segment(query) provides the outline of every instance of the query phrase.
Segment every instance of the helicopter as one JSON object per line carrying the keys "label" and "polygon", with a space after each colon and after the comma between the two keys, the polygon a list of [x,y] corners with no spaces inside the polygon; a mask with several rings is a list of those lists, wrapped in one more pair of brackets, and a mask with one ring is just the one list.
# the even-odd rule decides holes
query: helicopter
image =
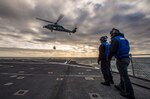
{"label": "helicopter", "polygon": [[65,16],[61,14],[58,18],[56,22],[53,22],[39,18],[35,18],[38,20],[39,20],[49,23],[48,25],[43,26],[43,28],[45,28],[49,30],[51,30],[51,32],[55,31],[66,32],[70,34],[73,33],[75,33],[77,29],[76,27],[72,30],[67,29],[63,27],[63,26],[58,24],[58,22]]}

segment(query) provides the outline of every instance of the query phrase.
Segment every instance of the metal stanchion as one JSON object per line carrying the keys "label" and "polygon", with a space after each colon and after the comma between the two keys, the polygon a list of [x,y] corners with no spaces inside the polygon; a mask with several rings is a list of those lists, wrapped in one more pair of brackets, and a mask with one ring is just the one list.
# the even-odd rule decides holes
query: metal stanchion
{"label": "metal stanchion", "polygon": [[133,76],[135,77],[134,66],[133,65],[132,54],[130,54],[131,64]]}

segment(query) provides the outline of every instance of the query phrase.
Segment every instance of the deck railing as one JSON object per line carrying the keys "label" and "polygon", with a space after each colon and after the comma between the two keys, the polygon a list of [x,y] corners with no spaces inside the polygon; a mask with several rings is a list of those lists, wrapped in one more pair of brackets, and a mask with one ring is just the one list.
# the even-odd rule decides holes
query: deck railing
{"label": "deck railing", "polygon": [[[129,67],[128,66],[128,71],[129,75],[139,78],[146,79],[146,80],[150,80],[150,54],[134,54],[132,55],[130,54],[131,61]],[[80,59],[76,59],[77,62],[81,64],[91,65],[92,66],[96,67],[100,67],[97,63],[97,58],[84,58]],[[118,72],[116,65],[115,59],[113,58],[111,62],[111,70],[117,72]]]}

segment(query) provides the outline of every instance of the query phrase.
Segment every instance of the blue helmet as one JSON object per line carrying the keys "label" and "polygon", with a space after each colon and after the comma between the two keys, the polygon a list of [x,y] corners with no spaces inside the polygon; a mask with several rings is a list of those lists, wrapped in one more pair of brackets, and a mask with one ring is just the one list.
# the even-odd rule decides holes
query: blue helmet
{"label": "blue helmet", "polygon": [[108,37],[106,36],[102,36],[101,38],[100,36],[100,41],[105,42],[106,42]]}

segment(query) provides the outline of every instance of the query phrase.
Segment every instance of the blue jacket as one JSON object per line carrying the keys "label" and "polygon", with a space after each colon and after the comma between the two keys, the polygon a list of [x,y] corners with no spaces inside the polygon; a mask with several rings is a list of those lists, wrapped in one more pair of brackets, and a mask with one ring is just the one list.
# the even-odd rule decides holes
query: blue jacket
{"label": "blue jacket", "polygon": [[107,59],[108,57],[110,45],[108,42],[102,42],[102,44],[105,48],[104,55],[104,59]]}
{"label": "blue jacket", "polygon": [[109,52],[110,44],[106,42],[102,42],[100,46],[99,47],[99,51],[98,64],[99,62],[99,61],[104,60],[106,60],[108,56]]}
{"label": "blue jacket", "polygon": [[114,56],[117,58],[128,58],[129,56],[130,47],[129,44],[128,40],[126,39],[122,36],[115,36],[116,37],[112,38],[112,41],[114,39],[118,41],[118,48]]}

